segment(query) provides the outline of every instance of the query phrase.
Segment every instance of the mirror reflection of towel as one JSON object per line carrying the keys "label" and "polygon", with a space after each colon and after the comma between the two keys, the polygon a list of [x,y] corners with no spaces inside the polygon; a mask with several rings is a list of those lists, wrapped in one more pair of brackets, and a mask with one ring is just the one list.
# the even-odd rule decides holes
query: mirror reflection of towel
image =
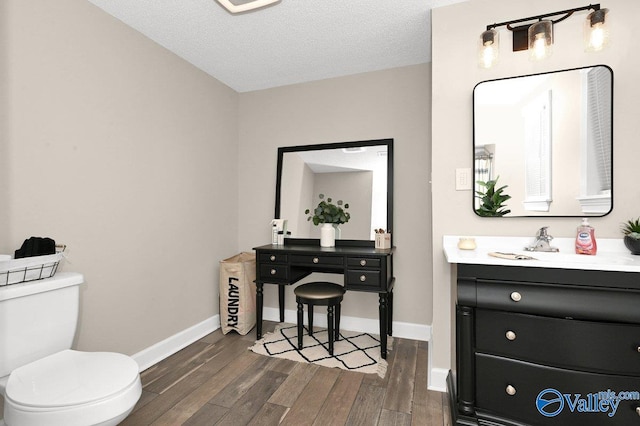
{"label": "mirror reflection of towel", "polygon": [[31,237],[24,241],[20,249],[15,251],[14,259],[37,256],[55,254],[56,252],[56,245],[53,239],[46,237]]}

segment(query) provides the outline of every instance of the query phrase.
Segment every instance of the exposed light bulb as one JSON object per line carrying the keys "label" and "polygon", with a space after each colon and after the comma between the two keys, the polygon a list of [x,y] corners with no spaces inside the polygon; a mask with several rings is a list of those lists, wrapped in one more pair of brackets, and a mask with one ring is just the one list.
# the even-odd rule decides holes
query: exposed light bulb
{"label": "exposed light bulb", "polygon": [[493,64],[496,58],[496,54],[495,49],[491,46],[485,46],[482,53],[482,66],[485,68],[490,68]]}
{"label": "exposed light bulb", "polygon": [[607,23],[605,19],[609,9],[600,9],[588,15],[585,27],[585,35],[586,51],[601,51],[608,43],[609,35],[609,31]]}
{"label": "exposed light bulb", "polygon": [[601,24],[596,24],[591,32],[590,43],[594,50],[601,50],[604,45],[604,30]]}
{"label": "exposed light bulb", "polygon": [[536,34],[535,39],[533,43],[533,53],[532,51],[533,56],[537,59],[543,59],[546,55],[546,45],[545,41],[544,34]]}
{"label": "exposed light bulb", "polygon": [[543,59],[551,55],[551,51],[553,26],[552,22],[547,20],[543,20],[530,26],[528,32],[529,41],[530,59],[537,60]]}
{"label": "exposed light bulb", "polygon": [[499,55],[499,36],[496,30],[488,30],[484,32],[480,36],[478,63],[479,67],[484,68],[490,68],[497,62]]}

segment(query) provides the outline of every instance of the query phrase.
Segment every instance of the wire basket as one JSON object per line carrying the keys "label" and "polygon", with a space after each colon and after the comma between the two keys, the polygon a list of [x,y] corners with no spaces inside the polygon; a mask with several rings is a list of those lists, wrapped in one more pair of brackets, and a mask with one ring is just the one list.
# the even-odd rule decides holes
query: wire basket
{"label": "wire basket", "polygon": [[0,261],[0,286],[15,284],[43,279],[52,277],[57,271],[60,262],[64,255],[63,253],[65,246],[56,246],[56,250],[60,250],[55,254]]}

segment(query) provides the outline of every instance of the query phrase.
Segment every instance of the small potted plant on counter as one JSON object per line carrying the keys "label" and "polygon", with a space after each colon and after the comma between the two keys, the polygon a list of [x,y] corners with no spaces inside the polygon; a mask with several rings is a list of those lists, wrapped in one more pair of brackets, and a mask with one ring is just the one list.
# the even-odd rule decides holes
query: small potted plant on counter
{"label": "small potted plant on counter", "polygon": [[636,255],[640,255],[640,218],[633,220],[629,220],[623,224],[621,230],[624,235],[624,242],[626,247],[630,250],[632,254]]}
{"label": "small potted plant on counter", "polygon": [[309,214],[307,220],[312,222],[316,225],[322,224],[321,233],[321,246],[326,247],[333,247],[335,244],[336,233],[338,230],[338,225],[349,222],[350,217],[350,213],[345,210],[349,208],[349,204],[339,200],[334,204],[330,197],[325,198],[325,194],[319,194],[320,201],[318,205],[313,211],[306,209],[304,214]]}

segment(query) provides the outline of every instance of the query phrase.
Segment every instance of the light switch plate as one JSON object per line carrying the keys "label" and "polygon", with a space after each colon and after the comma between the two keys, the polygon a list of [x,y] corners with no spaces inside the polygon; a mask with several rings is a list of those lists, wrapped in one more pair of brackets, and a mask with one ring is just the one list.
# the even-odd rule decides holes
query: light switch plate
{"label": "light switch plate", "polygon": [[472,172],[470,168],[456,168],[456,190],[460,191],[465,190],[472,190]]}

